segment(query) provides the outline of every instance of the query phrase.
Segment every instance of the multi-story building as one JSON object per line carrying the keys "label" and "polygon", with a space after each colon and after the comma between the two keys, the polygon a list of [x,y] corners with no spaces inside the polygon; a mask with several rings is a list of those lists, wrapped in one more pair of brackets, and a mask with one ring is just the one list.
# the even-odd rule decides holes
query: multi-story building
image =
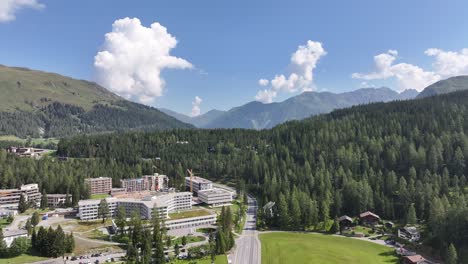
{"label": "multi-story building", "polygon": [[152,191],[156,191],[167,188],[168,178],[166,175],[160,175],[156,173],[153,175],[146,175],[136,179],[125,179],[121,180],[121,184],[122,188],[126,189],[127,192],[131,192]]}
{"label": "multi-story building", "polygon": [[108,194],[111,192],[112,186],[112,179],[108,177],[100,177],[98,178],[87,178],[85,179],[85,183],[87,184],[90,191],[91,195],[96,194]]}
{"label": "multi-story building", "polygon": [[215,189],[211,189],[198,191],[198,196],[201,201],[206,204],[214,206],[221,206],[226,204],[230,204],[232,201],[232,193],[222,189],[214,188]]}
{"label": "multi-story building", "polygon": [[27,202],[35,205],[33,206],[40,206],[41,194],[39,191],[38,184],[29,184],[23,185],[17,189],[6,189],[0,190],[0,205],[6,205],[3,207],[13,208],[17,208],[21,195],[23,195]]}
{"label": "multi-story building", "polygon": [[[48,207],[54,207],[52,208],[61,207],[65,204],[66,198],[66,194],[47,194],[47,197]],[[71,197],[70,198],[71,200]]]}
{"label": "multi-story building", "polygon": [[198,193],[198,191],[204,190],[208,190],[213,188],[212,182],[206,179],[200,177],[195,176],[191,177],[186,177],[185,179],[186,187],[189,191],[192,185],[192,190],[194,193]]}
{"label": "multi-story building", "polygon": [[40,158],[45,154],[49,152],[51,150],[43,149],[39,149],[27,147],[10,147],[6,149],[8,153],[12,153],[19,157],[27,157],[39,159]]}
{"label": "multi-story building", "polygon": [[[192,194],[188,192],[173,192],[169,193],[162,193],[158,195],[146,197],[142,199],[126,198],[106,198],[109,208],[109,216],[114,217],[117,212],[117,207],[122,206],[126,209],[126,217],[130,217],[134,211],[138,211],[142,219],[151,219],[153,208],[159,212],[159,217],[164,218],[168,218],[168,213],[192,209],[191,208]],[[91,220],[98,219],[98,210],[101,200],[82,200],[78,202],[79,207],[79,211],[78,215],[81,220]]]}

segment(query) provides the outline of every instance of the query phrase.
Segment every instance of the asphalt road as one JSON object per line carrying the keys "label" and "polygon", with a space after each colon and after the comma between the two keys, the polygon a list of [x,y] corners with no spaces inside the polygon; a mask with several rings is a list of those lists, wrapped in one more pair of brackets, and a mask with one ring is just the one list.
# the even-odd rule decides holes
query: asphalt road
{"label": "asphalt road", "polygon": [[229,256],[231,263],[236,264],[261,264],[261,245],[258,236],[256,228],[256,222],[257,202],[254,198],[249,196],[248,199],[247,217],[245,226],[241,235],[236,241],[236,246],[235,250],[233,254]]}

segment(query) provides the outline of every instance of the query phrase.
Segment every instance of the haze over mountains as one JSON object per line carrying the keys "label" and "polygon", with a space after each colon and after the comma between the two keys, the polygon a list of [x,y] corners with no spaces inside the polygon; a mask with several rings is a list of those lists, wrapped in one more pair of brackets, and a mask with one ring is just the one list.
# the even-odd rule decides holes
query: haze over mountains
{"label": "haze over mountains", "polygon": [[201,128],[232,128],[263,129],[270,128],[287,121],[292,120],[300,120],[317,114],[328,113],[336,109],[349,107],[355,105],[377,102],[386,102],[398,100],[406,100],[415,98],[419,93],[415,90],[409,90],[399,93],[387,87],[379,88],[364,88],[349,92],[342,93],[322,92],[305,92],[301,94],[290,98],[282,102],[266,104],[257,101],[253,101],[241,106],[233,108],[227,111],[212,110],[202,115],[195,117],[191,117],[166,109],[159,109],[163,112],[185,122]]}

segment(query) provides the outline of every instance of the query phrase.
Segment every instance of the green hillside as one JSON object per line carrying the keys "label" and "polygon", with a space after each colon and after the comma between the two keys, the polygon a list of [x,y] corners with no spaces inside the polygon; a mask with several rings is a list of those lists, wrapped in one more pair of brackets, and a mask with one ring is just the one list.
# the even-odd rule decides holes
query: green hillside
{"label": "green hillside", "polygon": [[0,97],[0,111],[14,111],[18,110],[27,111],[32,111],[56,101],[66,104],[70,104],[83,107],[85,110],[89,110],[97,103],[105,104],[122,100],[121,98],[95,83],[82,80],[78,80],[52,73],[30,70],[25,68],[7,67],[0,64],[0,91],[3,96]]}
{"label": "green hillside", "polygon": [[78,80],[52,73],[12,67],[0,66],[0,118],[0,135],[13,135],[21,138],[30,137],[59,137],[70,136],[82,133],[91,133],[115,131],[140,130],[147,131],[151,130],[177,128],[187,128],[192,127],[165,114],[154,108],[128,101],[112,93],[95,83],[82,80]]}

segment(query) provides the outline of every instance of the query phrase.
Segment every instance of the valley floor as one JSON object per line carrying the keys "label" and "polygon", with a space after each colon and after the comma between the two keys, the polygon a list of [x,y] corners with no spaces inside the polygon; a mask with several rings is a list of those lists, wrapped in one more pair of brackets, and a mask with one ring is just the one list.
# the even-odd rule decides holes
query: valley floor
{"label": "valley floor", "polygon": [[349,264],[372,263],[387,263],[398,263],[398,259],[394,254],[394,250],[388,247],[365,241],[349,238],[321,234],[313,233],[272,232],[260,234],[262,257],[262,264],[298,263],[309,264],[337,264],[344,263]]}

